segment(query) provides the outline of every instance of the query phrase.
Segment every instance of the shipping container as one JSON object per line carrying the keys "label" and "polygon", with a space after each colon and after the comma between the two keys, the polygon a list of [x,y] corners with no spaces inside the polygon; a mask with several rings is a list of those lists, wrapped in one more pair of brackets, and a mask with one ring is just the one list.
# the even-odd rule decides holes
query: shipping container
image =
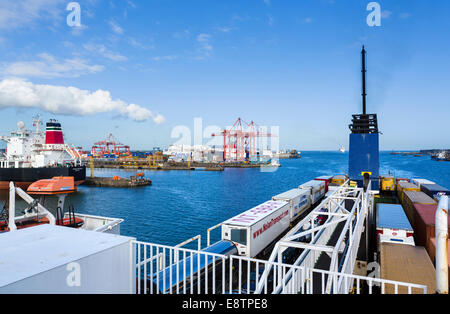
{"label": "shipping container", "polygon": [[290,227],[290,203],[285,201],[268,201],[234,217],[224,222],[222,226],[222,240],[227,240],[232,242],[236,245],[239,255],[245,256],[253,258],[259,254],[285,231]]}
{"label": "shipping container", "polygon": [[343,185],[348,179],[348,176],[346,175],[337,175],[332,178],[331,183],[335,184],[339,186]]}
{"label": "shipping container", "polygon": [[[436,248],[436,240],[434,237],[430,239],[429,244],[426,248],[432,262],[435,264]],[[448,270],[449,284],[450,282],[450,256],[448,253]],[[450,245],[450,239],[448,239],[447,242],[447,249]]]}
{"label": "shipping container", "polygon": [[406,191],[402,194],[404,195],[404,200],[402,203],[404,209],[409,220],[414,227],[415,223],[415,210],[414,205],[417,204],[422,204],[435,205],[437,204],[434,200],[424,193],[423,192],[411,191]]}
{"label": "shipping container", "polygon": [[378,246],[379,248],[381,243],[397,243],[415,246],[414,237],[414,231],[401,205],[395,204],[391,204],[377,203],[376,224]]}
{"label": "shipping container", "polygon": [[328,185],[328,193],[333,192],[334,192],[340,188],[340,185],[332,183]]}
{"label": "shipping container", "polygon": [[421,190],[433,199],[434,195],[450,195],[450,190],[437,184],[422,184],[421,186]]}
{"label": "shipping container", "polygon": [[278,195],[273,197],[272,200],[277,201],[284,201],[289,202],[290,206],[290,222],[292,222],[300,216],[310,208],[311,204],[309,195],[310,192],[306,190],[296,189],[296,188]]}
{"label": "shipping container", "polygon": [[326,182],[322,181],[311,180],[311,181],[305,183],[299,186],[299,189],[307,190],[310,191],[310,200],[312,205],[316,204],[318,202],[324,197],[325,193],[325,183]]}
{"label": "shipping container", "polygon": [[415,191],[420,192],[420,188],[414,184],[408,182],[402,181],[400,181],[397,186],[397,195],[401,203],[403,204],[404,192],[405,191]]}
{"label": "shipping container", "polygon": [[[437,208],[437,204],[430,205],[422,204],[414,204],[415,213],[414,224],[415,235],[416,243],[421,246],[428,247],[431,238],[435,237],[435,216]],[[450,235],[450,215],[448,218],[448,230]]]}
{"label": "shipping container", "polygon": [[[435,294],[436,286],[435,269],[424,247],[417,246],[413,246],[391,243],[382,243],[380,249],[380,277],[383,279],[395,281],[412,283],[422,285],[427,285],[427,294]],[[391,284],[385,284],[385,294],[395,294],[395,287]],[[404,287],[398,287],[398,294],[408,294],[408,288]],[[412,288],[412,294],[423,293],[423,289]]]}
{"label": "shipping container", "polygon": [[412,178],[412,183],[413,183],[419,187],[420,188],[422,184],[434,184],[436,183],[426,179],[420,179],[414,178],[413,180]]}
{"label": "shipping container", "polygon": [[128,294],[135,293],[135,285],[129,285],[135,281],[135,272],[131,271],[135,266],[134,238],[45,224],[42,225],[2,234],[0,238],[0,246],[4,253],[0,258],[0,293],[15,294]]}
{"label": "shipping container", "polygon": [[390,192],[395,191],[396,187],[395,181],[394,177],[385,176],[387,177],[382,176],[380,177],[381,185],[381,191],[388,192]]}
{"label": "shipping container", "polygon": [[401,181],[409,182],[411,181],[407,178],[396,178],[396,190],[398,186],[398,183]]}
{"label": "shipping container", "polygon": [[328,189],[329,183],[330,185],[333,177],[331,176],[322,176],[317,178],[314,180],[320,181],[324,181],[325,183],[325,193],[329,192],[328,191]]}

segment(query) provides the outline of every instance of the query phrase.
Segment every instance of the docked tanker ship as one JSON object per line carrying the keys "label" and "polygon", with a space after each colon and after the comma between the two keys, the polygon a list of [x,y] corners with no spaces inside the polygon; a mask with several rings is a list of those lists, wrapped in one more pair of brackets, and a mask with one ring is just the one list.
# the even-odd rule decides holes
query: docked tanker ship
{"label": "docked tanker ship", "polygon": [[17,187],[26,188],[34,182],[43,179],[49,179],[60,176],[70,177],[74,177],[75,183],[78,185],[84,182],[86,175],[86,168],[82,164],[80,155],[74,147],[64,143],[63,133],[60,123],[55,120],[51,120],[47,123],[45,132],[42,132],[40,128],[43,123],[38,115],[34,120],[35,131],[26,130],[23,122],[17,122],[18,130],[11,132],[10,136],[0,136],[0,140],[7,142],[6,152],[0,158],[0,190],[4,190],[9,189],[9,184],[12,180]]}

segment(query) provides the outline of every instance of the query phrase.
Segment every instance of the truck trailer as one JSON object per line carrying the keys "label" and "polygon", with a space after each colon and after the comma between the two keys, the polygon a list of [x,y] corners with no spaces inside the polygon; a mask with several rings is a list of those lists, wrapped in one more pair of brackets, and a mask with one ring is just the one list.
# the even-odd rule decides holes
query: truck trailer
{"label": "truck trailer", "polygon": [[311,204],[315,204],[320,201],[320,200],[325,194],[325,181],[311,180],[299,186],[299,189],[306,190],[310,191],[310,196]]}
{"label": "truck trailer", "polygon": [[274,201],[284,201],[289,202],[290,210],[290,221],[291,223],[299,217],[311,207],[310,195],[310,191],[295,188],[275,196],[271,199]]}
{"label": "truck trailer", "polygon": [[290,227],[290,217],[291,207],[290,202],[284,201],[275,201],[271,200],[259,205],[224,222],[222,226],[222,240],[227,240],[233,242],[237,248],[239,255],[254,258],[259,254],[274,241],[285,231]]}

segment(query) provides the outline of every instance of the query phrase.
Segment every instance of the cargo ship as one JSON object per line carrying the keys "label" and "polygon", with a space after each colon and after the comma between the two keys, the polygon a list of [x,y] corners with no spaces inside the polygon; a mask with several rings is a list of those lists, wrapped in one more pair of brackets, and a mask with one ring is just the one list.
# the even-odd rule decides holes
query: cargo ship
{"label": "cargo ship", "polygon": [[9,184],[12,180],[19,187],[25,189],[34,182],[43,179],[50,179],[54,177],[74,177],[76,185],[83,184],[86,177],[86,167],[82,164],[81,157],[76,148],[64,143],[64,140],[61,125],[58,121],[52,119],[47,123],[45,133],[40,130],[42,123],[40,116],[36,116],[33,121],[35,127],[34,131],[27,130],[24,123],[21,121],[17,123],[17,130],[12,132],[9,136],[1,136],[0,139],[8,144],[5,152],[0,157],[0,190],[4,190],[9,189]]}
{"label": "cargo ship", "polygon": [[[448,236],[449,228],[448,211],[450,190],[424,178],[399,178],[379,174],[379,133],[377,115],[366,112],[365,71],[365,51],[363,47],[363,113],[353,115],[350,138],[348,173],[322,176],[292,187],[280,195],[269,196],[267,201],[226,220],[208,229],[205,248],[200,234],[175,246],[142,242],[134,238],[101,234],[48,225],[0,234],[0,246],[10,253],[0,262],[0,293],[119,293],[144,294],[295,294],[299,301],[306,294],[448,294]],[[64,269],[71,271],[74,265],[84,271],[77,275],[76,271],[68,277]],[[221,228],[217,242],[211,241],[211,232]],[[184,246],[198,240],[198,249],[188,249]],[[73,250],[69,255],[61,243],[70,243]],[[18,262],[26,258],[27,262],[17,269]],[[60,285],[67,279],[70,284]]]}

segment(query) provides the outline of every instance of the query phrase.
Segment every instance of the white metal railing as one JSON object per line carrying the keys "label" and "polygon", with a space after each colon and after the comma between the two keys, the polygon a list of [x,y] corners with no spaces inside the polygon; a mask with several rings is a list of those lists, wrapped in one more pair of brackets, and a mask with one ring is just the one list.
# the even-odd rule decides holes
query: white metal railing
{"label": "white metal railing", "polygon": [[211,231],[212,231],[222,226],[223,224],[224,223],[220,223],[216,225],[207,229],[207,245],[208,247],[212,244],[210,242],[211,240]]}
{"label": "white metal railing", "polygon": [[[335,271],[348,274],[352,274],[354,270],[358,249],[360,244],[361,236],[363,232],[365,220],[367,219],[369,211],[373,206],[373,195],[371,195],[371,183],[370,181],[366,190],[362,196],[362,201],[360,204],[361,207],[359,211],[356,212],[356,216],[352,219],[351,224],[355,226],[348,229],[349,235],[348,233],[349,239],[346,248],[346,253],[344,254],[344,258],[342,266],[340,269],[335,269]],[[342,277],[338,284],[339,291],[348,291],[349,286],[353,283],[345,281]]]}
{"label": "white metal railing", "polygon": [[[269,261],[272,262],[281,262],[283,253],[289,249],[303,249],[300,255],[292,265],[299,266],[314,269],[322,253],[327,254],[331,257],[331,263],[327,269],[336,273],[338,265],[338,254],[343,252],[341,250],[341,245],[344,241],[348,229],[352,227],[351,223],[362,207],[362,189],[348,187],[348,180],[344,185],[340,187],[324,200],[306,217],[288,232],[275,246]],[[339,224],[345,223],[345,225],[336,244],[332,247],[327,245]],[[282,277],[277,277],[281,284],[294,279],[292,269]],[[325,222],[319,226],[314,226],[314,222],[318,216],[327,216]],[[354,206],[350,212],[345,207],[345,200],[354,200]],[[259,282],[256,292],[260,293],[263,288],[263,283]],[[268,276],[271,270],[266,268],[263,277]],[[331,280],[328,280],[327,284],[331,284]],[[315,227],[307,227],[310,225]]]}
{"label": "white metal railing", "polygon": [[[262,282],[263,288],[260,294],[330,294],[366,293],[370,294],[381,293],[427,293],[427,286],[359,276],[339,272],[335,272],[255,259],[233,255],[228,256],[206,252],[135,241],[136,261],[136,290],[138,294],[254,294],[258,285]],[[327,291],[325,283],[330,278],[333,289]],[[261,276],[266,269],[270,269],[268,276]],[[287,281],[278,279],[287,277],[288,272],[291,279]],[[175,262],[175,256],[179,256],[178,262]]]}

